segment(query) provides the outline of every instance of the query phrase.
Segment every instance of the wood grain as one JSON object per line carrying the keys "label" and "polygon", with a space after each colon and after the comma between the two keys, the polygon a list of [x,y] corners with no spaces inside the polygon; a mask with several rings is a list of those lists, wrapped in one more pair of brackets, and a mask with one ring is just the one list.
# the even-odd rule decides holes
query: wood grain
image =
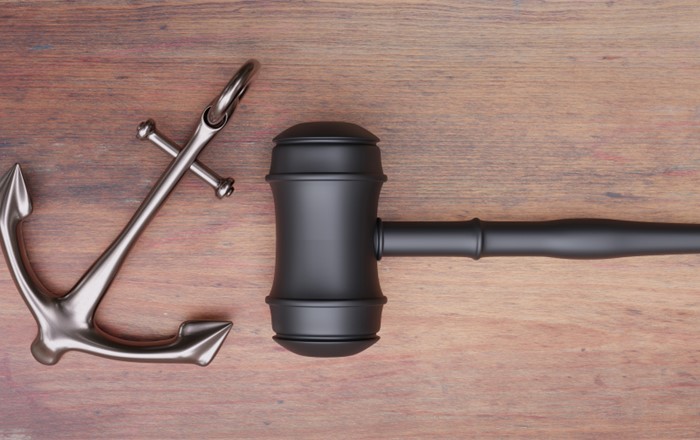
{"label": "wood grain", "polygon": [[129,337],[170,336],[182,320],[205,317],[233,319],[235,327],[214,363],[206,368],[120,363],[71,352],[54,368],[37,364],[28,352],[36,327],[4,267],[0,272],[0,439],[250,438],[700,438],[700,256],[653,257],[584,262],[526,258],[481,260],[410,258],[382,260],[381,282],[388,299],[379,343],[359,356],[340,359],[309,359],[293,355],[274,344],[264,299],[270,288],[274,262],[274,216],[270,191],[265,180],[274,135],[295,123],[316,120],[342,120],[361,124],[382,138],[384,166],[389,178],[382,195],[379,214],[385,219],[424,220],[537,220],[579,216],[683,222],[700,221],[700,5],[696,0],[642,1],[272,1],[137,1],[0,2],[0,169],[21,161],[34,199],[34,212],[24,226],[32,264],[51,289],[67,291],[120,230],[169,161],[163,153],[133,137],[137,123],[151,116],[171,138],[184,142],[202,110],[244,60],[256,56],[264,68],[232,123],[199,158],[213,169],[237,179],[235,196],[221,202],[195,177],[187,176],[140,240],[99,309],[98,321],[111,331]]}

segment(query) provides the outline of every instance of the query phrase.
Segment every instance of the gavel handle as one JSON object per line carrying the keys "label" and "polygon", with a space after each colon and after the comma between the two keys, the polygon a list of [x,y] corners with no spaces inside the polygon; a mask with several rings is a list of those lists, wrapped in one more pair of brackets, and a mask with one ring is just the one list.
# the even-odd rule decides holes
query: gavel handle
{"label": "gavel handle", "polygon": [[536,222],[490,222],[474,219],[469,221],[455,222],[386,222],[378,220],[374,238],[377,259],[387,256],[463,256],[475,259],[498,256],[535,256],[574,259],[598,259],[650,255],[700,253],[700,224],[690,224],[639,222],[597,219],[571,219]]}

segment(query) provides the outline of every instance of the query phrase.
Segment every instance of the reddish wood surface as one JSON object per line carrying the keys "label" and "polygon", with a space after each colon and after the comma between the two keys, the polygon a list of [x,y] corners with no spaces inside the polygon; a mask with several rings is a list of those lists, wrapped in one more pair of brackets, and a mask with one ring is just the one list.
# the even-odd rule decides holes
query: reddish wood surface
{"label": "reddish wood surface", "polygon": [[388,298],[379,344],[356,357],[312,360],[287,353],[273,342],[266,303],[274,266],[274,216],[270,191],[265,180],[274,135],[295,123],[314,120],[343,120],[361,124],[380,136],[388,182],[381,198],[380,215],[386,219],[458,220],[467,218],[533,220],[580,216],[683,222],[700,222],[700,5],[697,1],[396,1],[366,2],[185,1],[137,2],[0,2],[0,169],[21,161],[34,199],[34,212],[24,225],[31,262],[50,289],[67,291],[120,230],[169,161],[162,152],[133,138],[137,122],[152,116],[171,138],[184,142],[201,111],[245,59],[256,56],[264,68],[232,123],[199,158],[211,167],[238,180],[234,197],[221,202],[195,177],[187,176],[140,240],[99,309],[98,321],[112,332],[129,337],[170,336],[182,320],[205,317],[233,319],[236,327],[209,368],[121,363],[71,352],[55,367],[40,366],[28,352],[36,327],[4,267],[0,272],[0,439],[187,438],[545,438],[700,438],[700,256],[653,257],[584,262],[528,258],[473,261],[457,259],[384,259],[380,265],[382,286]]}

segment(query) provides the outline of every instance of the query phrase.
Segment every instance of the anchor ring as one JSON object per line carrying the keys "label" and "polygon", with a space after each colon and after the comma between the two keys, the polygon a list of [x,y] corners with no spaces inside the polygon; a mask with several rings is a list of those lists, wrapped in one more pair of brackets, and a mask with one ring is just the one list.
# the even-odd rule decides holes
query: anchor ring
{"label": "anchor ring", "polygon": [[240,68],[225,87],[220,94],[210,105],[205,111],[205,122],[212,128],[219,128],[224,125],[233,113],[238,103],[242,98],[247,90],[249,84],[250,84],[260,68],[260,63],[254,59],[250,59]]}

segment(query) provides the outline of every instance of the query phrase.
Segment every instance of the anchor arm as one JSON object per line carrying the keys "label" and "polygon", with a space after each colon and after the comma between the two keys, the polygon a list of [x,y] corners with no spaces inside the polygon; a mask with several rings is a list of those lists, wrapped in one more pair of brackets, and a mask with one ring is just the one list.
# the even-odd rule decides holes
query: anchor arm
{"label": "anchor arm", "polygon": [[111,335],[98,328],[96,332],[92,333],[92,344],[88,345],[86,349],[78,348],[80,350],[117,360],[145,362],[188,363],[205,366],[210,363],[220,348],[221,344],[231,329],[233,324],[229,322],[203,321],[187,321],[182,323],[176,336],[162,341],[145,342],[138,344]]}
{"label": "anchor arm", "polygon": [[29,264],[23,239],[22,226],[23,220],[32,213],[32,205],[20,165],[16,164],[0,178],[0,230],[2,250],[14,282],[22,297],[37,321],[41,320],[45,321],[44,312],[53,295],[41,283]]}
{"label": "anchor arm", "polygon": [[116,360],[135,362],[184,363],[207,366],[214,358],[232,327],[232,322],[188,321],[181,324],[177,335],[163,340],[151,341],[134,341],[122,339],[109,334],[96,325],[85,327],[72,334],[70,339],[60,344],[56,344],[57,337],[45,337],[41,332],[32,344],[31,350],[34,357],[42,364],[53,365],[57,363],[66,351],[74,350]]}

